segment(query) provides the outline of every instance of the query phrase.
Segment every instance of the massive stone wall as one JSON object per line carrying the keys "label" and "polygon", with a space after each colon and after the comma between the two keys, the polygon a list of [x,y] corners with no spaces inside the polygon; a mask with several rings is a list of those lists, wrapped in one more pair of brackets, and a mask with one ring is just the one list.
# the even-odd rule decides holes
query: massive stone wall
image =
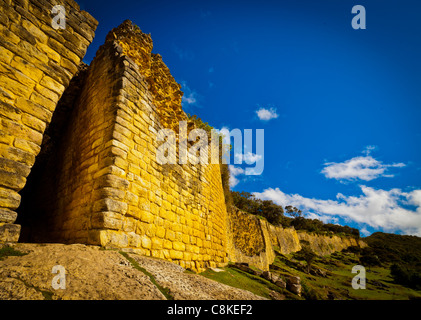
{"label": "massive stone wall", "polygon": [[[76,100],[68,117],[68,124],[46,159],[44,164],[36,168],[37,173],[30,192],[34,201],[25,202],[26,215],[31,215],[31,211],[41,213],[32,224],[29,237],[30,241],[46,242],[83,243],[129,249],[144,255],[170,260],[193,270],[202,270],[206,267],[221,266],[227,264],[226,243],[226,209],[219,164],[200,165],[184,164],[173,164],[161,165],[157,158],[157,151],[160,144],[156,134],[162,129],[173,129],[178,132],[178,120],[188,120],[181,107],[182,92],[160,57],[151,53],[153,41],[127,20],[118,28],[111,31],[105,43],[98,51],[87,71],[82,70],[78,76],[82,79],[70,85],[63,96],[66,102]],[[132,60],[128,55],[131,51],[144,53],[143,59]],[[58,111],[64,109],[60,101]],[[52,127],[58,126],[53,118]]]}
{"label": "massive stone wall", "polygon": [[[17,217],[16,210],[19,206],[21,199],[19,192],[23,187],[39,152],[45,130],[51,120],[52,115],[63,92],[78,69],[78,66],[94,36],[94,32],[98,22],[87,13],[81,10],[73,0],[56,1],[52,0],[1,0],[0,5],[0,166],[0,241],[17,241],[21,227],[14,223]],[[52,7],[59,4],[66,8],[66,29],[56,30],[52,26]]]}
{"label": "massive stone wall", "polygon": [[287,228],[272,225],[265,220],[243,212],[235,208],[229,212],[229,221],[228,242],[227,247],[229,260],[233,262],[244,262],[263,270],[268,270],[275,258],[275,250],[285,255],[302,250],[302,243],[307,243],[316,254],[322,256],[328,255],[334,252],[343,250],[351,246],[356,246],[365,247],[366,245],[363,241],[352,237],[342,237],[335,235],[323,235],[313,234],[302,231],[296,231],[293,227]]}
{"label": "massive stone wall", "polygon": [[[84,243],[131,250],[145,255],[169,260],[196,271],[228,264],[228,259],[234,262],[247,262],[266,271],[275,258],[274,247],[284,254],[300,250],[302,241],[308,241],[315,252],[322,255],[358,244],[357,240],[313,235],[273,226],[266,221],[235,210],[227,214],[220,164],[161,164],[156,156],[160,145],[156,135],[163,129],[174,130],[177,143],[181,141],[180,121],[186,121],[188,130],[196,128],[181,108],[182,92],[159,55],[152,53],[152,38],[128,21],[110,32],[90,66],[80,62],[93,38],[97,22],[73,1],[40,0],[2,0],[0,4],[0,169],[0,242],[18,241],[20,225],[14,224],[19,210],[18,222],[22,224],[22,241]],[[51,8],[58,4],[66,6],[66,24],[65,30],[54,30],[51,25]]]}

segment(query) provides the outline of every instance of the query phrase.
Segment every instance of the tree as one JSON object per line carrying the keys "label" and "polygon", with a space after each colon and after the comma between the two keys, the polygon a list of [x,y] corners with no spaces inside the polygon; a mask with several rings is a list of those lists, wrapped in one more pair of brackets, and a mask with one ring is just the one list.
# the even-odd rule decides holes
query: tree
{"label": "tree", "polygon": [[371,266],[377,266],[381,265],[380,261],[378,257],[375,253],[374,250],[368,247],[361,249],[360,263],[364,266],[367,266],[368,268]]}
{"label": "tree", "polygon": [[301,250],[296,253],[295,256],[298,260],[302,260],[306,262],[307,266],[307,273],[310,273],[312,263],[314,260],[316,256],[316,255],[312,250],[309,245],[304,245]]}
{"label": "tree", "polygon": [[261,216],[267,219],[271,224],[278,225],[280,224],[284,216],[283,215],[284,212],[282,207],[276,204],[271,200],[262,200],[254,197],[251,193],[245,192],[238,192],[232,191],[231,193],[234,205],[239,209],[248,213]]}
{"label": "tree", "polygon": [[289,205],[285,207],[286,213],[287,213],[291,216],[295,218],[303,217],[303,215],[302,211],[297,208],[290,205]]}

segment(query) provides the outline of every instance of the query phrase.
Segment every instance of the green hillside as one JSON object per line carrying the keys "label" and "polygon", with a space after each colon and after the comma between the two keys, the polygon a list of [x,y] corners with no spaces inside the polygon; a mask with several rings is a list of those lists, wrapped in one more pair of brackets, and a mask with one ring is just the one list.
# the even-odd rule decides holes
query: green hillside
{"label": "green hillside", "polygon": [[[404,300],[421,299],[421,289],[417,284],[417,278],[420,273],[421,249],[421,238],[412,236],[404,236],[381,233],[377,233],[363,239],[370,246],[363,249],[356,247],[351,247],[341,252],[337,252],[329,256],[312,258],[310,268],[303,253],[295,253],[283,255],[276,251],[276,257],[274,262],[270,267],[270,272],[286,281],[291,276],[298,276],[301,280],[302,291],[301,296],[296,295],[284,288],[279,287],[257,275],[255,268],[250,268],[251,272],[240,271],[233,265],[224,268],[224,272],[215,272],[211,270],[205,271],[202,275],[226,284],[248,290],[269,299],[304,300]],[[363,265],[366,270],[366,289],[352,289],[352,279],[357,275],[351,272],[354,265]]]}

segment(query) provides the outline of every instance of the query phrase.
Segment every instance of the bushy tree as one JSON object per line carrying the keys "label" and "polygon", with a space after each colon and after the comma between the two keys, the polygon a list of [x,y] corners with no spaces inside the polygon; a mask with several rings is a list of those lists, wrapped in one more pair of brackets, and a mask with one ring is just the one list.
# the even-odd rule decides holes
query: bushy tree
{"label": "bushy tree", "polygon": [[286,206],[285,207],[286,213],[290,215],[291,217],[296,218],[303,217],[303,212],[297,208],[290,205]]}
{"label": "bushy tree", "polygon": [[362,266],[369,267],[382,265],[378,257],[375,252],[372,248],[366,247],[361,250],[360,262]]}
{"label": "bushy tree", "polygon": [[304,245],[301,250],[297,252],[294,256],[296,259],[305,261],[307,265],[307,273],[310,273],[312,263],[316,257],[316,255],[312,250],[309,245]]}

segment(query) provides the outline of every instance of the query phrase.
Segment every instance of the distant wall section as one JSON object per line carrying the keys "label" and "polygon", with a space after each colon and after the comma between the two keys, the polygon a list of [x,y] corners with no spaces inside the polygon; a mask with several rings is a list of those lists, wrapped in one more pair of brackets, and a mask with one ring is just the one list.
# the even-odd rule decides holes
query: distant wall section
{"label": "distant wall section", "polygon": [[343,250],[350,246],[356,246],[365,247],[366,245],[363,241],[350,237],[342,237],[335,235],[322,235],[312,234],[301,231],[297,231],[293,228],[283,228],[279,226],[273,226],[265,220],[250,214],[245,213],[240,210],[234,208],[228,212],[228,240],[227,249],[230,262],[238,262],[247,263],[262,270],[268,270],[275,258],[275,250],[282,254],[289,254],[301,250],[303,241],[308,242],[312,250],[318,255],[322,256],[331,254],[334,252]]}

